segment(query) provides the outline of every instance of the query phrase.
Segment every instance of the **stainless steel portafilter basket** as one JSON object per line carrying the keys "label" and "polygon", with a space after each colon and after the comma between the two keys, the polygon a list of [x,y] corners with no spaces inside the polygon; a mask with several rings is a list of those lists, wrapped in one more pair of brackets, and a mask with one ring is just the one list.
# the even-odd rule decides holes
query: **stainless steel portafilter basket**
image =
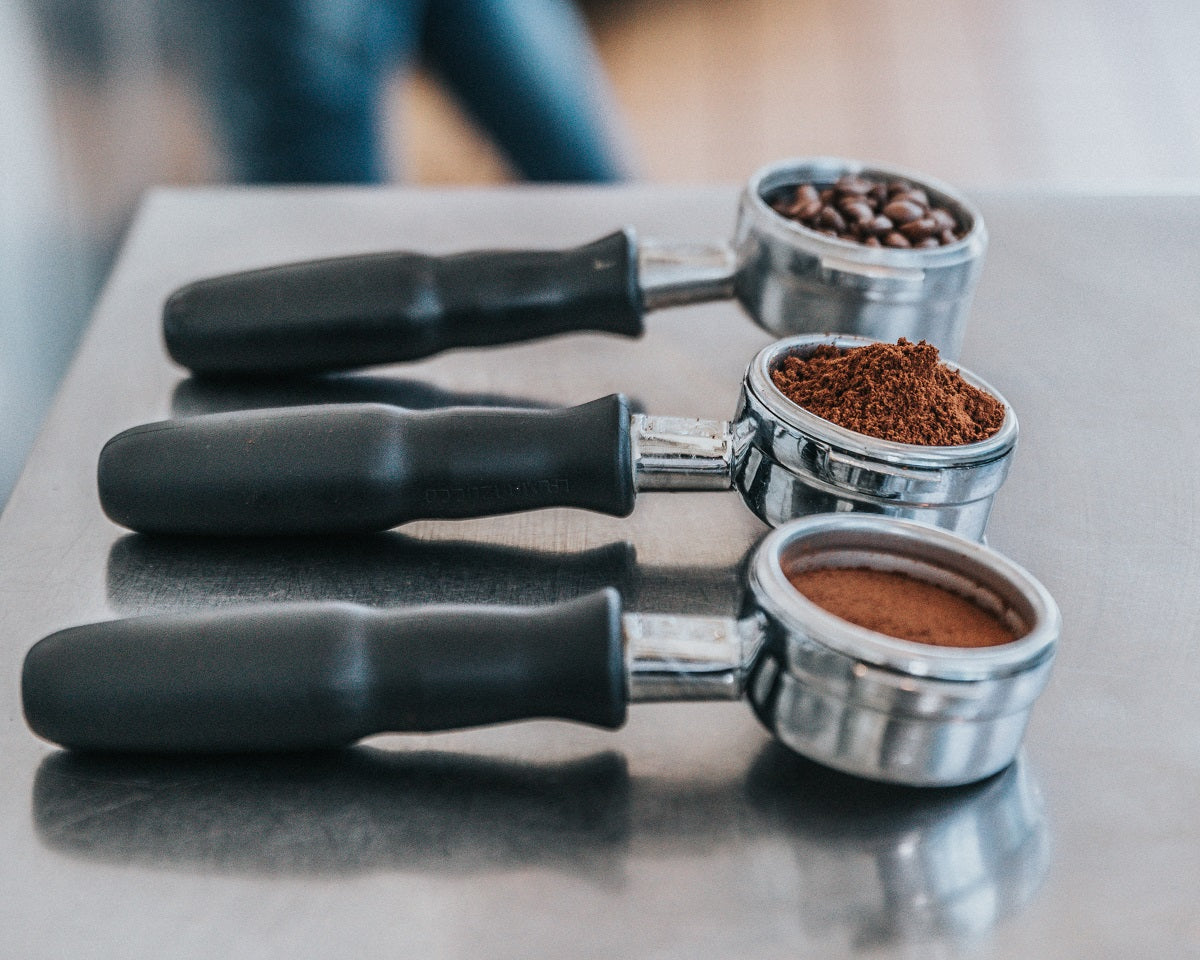
{"label": "stainless steel portafilter basket", "polygon": [[774,384],[770,375],[786,356],[807,356],[824,343],[847,349],[864,346],[871,340],[829,335],[786,339],[759,352],[747,371],[732,429],[737,438],[733,475],[735,485],[755,514],[774,527],[796,516],[843,511],[879,514],[928,523],[976,540],[983,537],[994,496],[1008,474],[1018,437],[1018,421],[1010,405],[996,389],[968,370],[957,368],[964,381],[994,397],[1004,405],[1005,417],[998,431],[984,441],[954,446],[922,446],[879,439],[838,426],[789,400]]}
{"label": "stainless steel portafilter basket", "polygon": [[[411,252],[378,253],[288,264],[198,280],[173,292],[164,306],[163,331],[167,350],[176,361],[200,374],[316,372],[415,359],[455,347],[501,344],[575,331],[601,331],[637,337],[649,310],[735,297],[756,324],[779,336],[832,331],[895,341],[900,336],[933,342],[949,359],[957,357],[986,247],[986,230],[978,209],[954,189],[927,176],[890,166],[823,157],[782,161],[753,175],[741,195],[733,239],[705,243],[641,240],[627,227],[586,245],[566,250],[498,250],[435,256]],[[935,249],[876,248],[822,234],[775,213],[765,199],[782,187],[808,182],[831,184],[848,173],[886,181],[901,179],[924,190],[932,202],[950,211],[965,234],[958,241]]]}
{"label": "stainless steel portafilter basket", "polygon": [[[632,414],[619,394],[567,409],[538,411],[468,408],[417,412],[378,404],[323,405],[204,415],[133,427],[110,440],[101,453],[97,475],[102,506],[112,520],[140,532],[233,536],[359,532],[387,529],[410,520],[488,516],[546,507],[582,507],[624,517],[633,510],[638,491],[737,490],[753,512],[771,526],[811,513],[850,511],[882,514],[932,523],[977,539],[982,537],[993,497],[1006,475],[1017,437],[1017,422],[1009,406],[999,433],[985,441],[954,447],[926,447],[882,441],[840,428],[790,402],[770,380],[770,368],[788,353],[806,353],[823,343],[862,347],[870,340],[810,335],[782,341],[762,351],[749,366],[733,422]],[[967,371],[965,377],[1003,401],[999,394]]]}
{"label": "stainless steel portafilter basket", "polygon": [[[741,197],[733,246],[738,266],[733,280],[737,298],[757,324],[780,336],[808,333],[837,332],[893,342],[901,337],[932,342],[947,359],[959,356],[973,295],[982,269],[987,243],[986,227],[976,206],[952,187],[927,176],[895,167],[821,157],[786,161],[763,168],[751,178]],[[884,181],[902,180],[924,189],[933,203],[948,210],[966,232],[958,242],[930,249],[877,248],[823,234],[778,215],[765,200],[782,187],[807,182],[831,184],[846,174]]]}
{"label": "stainless steel portafilter basket", "polygon": [[[748,681],[748,696],[762,722],[793,750],[843,771],[872,779],[924,786],[966,783],[990,775],[1010,763],[1020,745],[1033,701],[1047,682],[1061,620],[1053,598],[1030,574],[992,549],[929,526],[884,518],[842,514],[815,516],[783,526],[767,536],[755,552],[749,571],[750,602],[767,620],[768,652],[757,660]],[[852,624],[814,605],[790,584],[789,574],[819,567],[861,567],[903,573],[967,597],[1013,628],[1018,640],[986,648],[939,647],[897,639]]]}
{"label": "stainless steel portafilter basket", "polygon": [[[762,722],[790,749],[828,766],[869,779],[918,786],[950,786],[985,778],[1013,760],[1034,700],[1046,682],[1059,630],[1058,610],[1044,589],[1026,572],[986,547],[923,525],[877,517],[829,515],[795,521],[768,535],[751,557],[741,618],[622,613],[617,591],[608,589],[569,603],[539,608],[423,607],[383,611],[347,604],[270,605],[198,614],[150,616],[70,628],[39,641],[24,659],[22,687],[25,718],[39,736],[68,747],[94,750],[181,753],[260,752],[338,747],[375,733],[443,730],[528,718],[560,718],[614,728],[624,723],[628,703],[748,699]],[[984,649],[946,649],[887,637],[845,622],[809,602],[787,579],[795,568],[825,565],[896,569],[966,595],[1011,626],[1018,640]]]}

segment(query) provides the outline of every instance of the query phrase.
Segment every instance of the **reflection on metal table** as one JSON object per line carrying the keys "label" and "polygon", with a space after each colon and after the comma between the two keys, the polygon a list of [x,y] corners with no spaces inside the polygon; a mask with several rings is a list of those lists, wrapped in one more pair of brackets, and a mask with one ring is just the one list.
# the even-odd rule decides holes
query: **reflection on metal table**
{"label": "reflection on metal table", "polygon": [[537,722],[422,737],[385,736],[340,753],[301,757],[162,760],[73,756],[37,740],[22,721],[17,680],[25,651],[45,633],[94,619],[267,600],[345,599],[387,608],[415,602],[550,603],[616,585],[630,610],[735,615],[741,597],[741,559],[767,529],[732,491],[648,497],[628,519],[559,509],[483,520],[418,522],[378,536],[231,542],[139,537],[105,520],[94,489],[97,455],[106,438],[138,422],[222,409],[369,398],[427,410],[454,404],[560,406],[623,390],[643,411],[725,419],[748,361],[771,339],[729,302],[681,307],[652,316],[640,341],[589,333],[498,348],[453,351],[428,360],[306,383],[223,385],[191,380],[165,358],[158,329],[162,302],[171,289],[202,276],[292,260],[386,249],[449,250],[578,244],[621,222],[663,239],[726,234],[737,189],[632,187],[618,189],[162,191],[144,204],[78,356],[0,524],[0,621],[4,628],[0,809],[0,928],[12,956],[740,957],[969,955],[973,957],[1200,956],[1195,880],[1200,872],[1200,661],[1196,649],[1200,453],[1191,437],[1200,340],[1193,310],[1200,288],[1200,192],[1175,197],[977,194],[992,242],[960,360],[1003,392],[1022,416],[1021,443],[988,525],[989,542],[1042,578],[1061,606],[1065,625],[1056,667],[1014,766],[974,787],[931,791],[890,788],[836,774],[787,752],[737,703],[641,706],[619,733]]}

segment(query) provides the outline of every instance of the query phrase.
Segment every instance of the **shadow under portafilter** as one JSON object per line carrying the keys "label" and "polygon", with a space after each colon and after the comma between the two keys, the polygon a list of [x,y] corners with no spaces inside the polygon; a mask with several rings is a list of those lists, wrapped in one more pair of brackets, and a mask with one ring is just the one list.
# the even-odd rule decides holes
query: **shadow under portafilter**
{"label": "shadow under portafilter", "polygon": [[[326,404],[381,403],[413,410],[433,410],[460,406],[529,409],[550,409],[562,405],[542,399],[481,391],[452,390],[419,380],[368,374],[341,374],[335,375],[281,378],[227,378],[191,377],[181,380],[174,389],[171,402],[172,416],[179,417],[232,411]],[[643,406],[633,398],[629,398],[631,411],[640,412]]]}
{"label": "shadow under portafilter", "polygon": [[180,381],[174,389],[171,404],[172,414],[177,417],[242,410],[325,404],[380,403],[416,410],[437,409],[460,406],[505,407],[544,409],[557,405],[542,400],[484,392],[448,390],[423,381],[366,374],[279,378],[204,378],[190,377]]}
{"label": "shadow under portafilter", "polygon": [[394,532],[369,535],[313,538],[223,539],[129,535],[116,540],[109,552],[106,575],[108,601],[116,611],[127,614],[163,609],[272,601],[346,601],[377,605],[413,603],[454,603],[538,605],[570,600],[610,585],[620,590],[627,608],[660,612],[729,615],[738,609],[742,592],[740,567],[644,567],[637,564],[635,547],[623,540],[585,551],[541,551],[460,541],[429,541]]}
{"label": "shadow under portafilter", "polygon": [[472,872],[513,864],[560,866],[573,870],[601,866],[628,842],[628,778],[624,758],[611,752],[564,763],[527,763],[438,752],[392,752],[363,746],[329,753],[284,756],[181,759],[97,756],[58,752],[43,760],[35,777],[32,805],[36,833],[47,846],[93,861],[200,867],[237,873],[332,874],[384,869],[430,869],[445,873]]}

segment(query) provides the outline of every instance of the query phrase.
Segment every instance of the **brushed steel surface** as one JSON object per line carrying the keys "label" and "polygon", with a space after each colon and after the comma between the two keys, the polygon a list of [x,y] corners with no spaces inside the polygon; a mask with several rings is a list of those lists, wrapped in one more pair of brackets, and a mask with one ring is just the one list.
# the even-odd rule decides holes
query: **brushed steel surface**
{"label": "brushed steel surface", "polygon": [[[976,787],[927,794],[866,784],[790,757],[740,703],[640,706],[619,734],[540,722],[422,738],[386,737],[334,757],[160,763],[66,756],[35,739],[21,720],[17,684],[23,652],[48,631],[117,614],[263,599],[342,598],[389,605],[416,599],[527,602],[565,598],[612,581],[637,610],[735,616],[743,553],[767,530],[732,491],[648,496],[626,520],[563,510],[477,521],[415,524],[376,538],[205,545],[132,537],[102,517],[94,488],[95,457],[108,436],[186,405],[193,410],[238,403],[213,386],[190,385],[165,359],[158,336],[159,305],[172,288],[200,276],[297,259],[405,247],[429,250],[580,243],[623,222],[661,238],[728,235],[737,187],[422,191],[395,190],[166,190],[148,196],[77,357],[0,523],[0,660],[6,679],[0,698],[0,952],[17,957],[418,957],[481,958],[911,957],[1036,958],[1199,957],[1200,790],[1200,445],[1193,442],[1200,367],[1200,198],[975,192],[992,240],[960,361],[1002,391],[1022,418],[1021,448],[988,523],[989,543],[1032,571],[1059,601],[1065,623],[1053,676],[1035,709],[1017,765]],[[748,362],[770,339],[726,301],[653,315],[641,342],[590,335],[446,356],[286,391],[298,402],[334,395],[388,394],[431,407],[446,395],[564,405],[624,389],[648,412],[725,419]]]}

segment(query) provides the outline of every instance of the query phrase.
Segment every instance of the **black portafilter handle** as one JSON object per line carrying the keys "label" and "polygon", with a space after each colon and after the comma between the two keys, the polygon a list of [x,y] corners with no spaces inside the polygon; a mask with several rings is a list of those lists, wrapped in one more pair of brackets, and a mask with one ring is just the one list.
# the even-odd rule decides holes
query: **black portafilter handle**
{"label": "black portafilter handle", "polygon": [[636,246],[631,232],[622,230],[572,250],[484,251],[438,256],[399,252],[353,256],[288,264],[199,280],[176,290],[164,304],[163,337],[170,357],[198,374],[229,375],[263,373],[288,374],[338,370],[426,357],[452,347],[489,345],[533,339],[563,332],[592,330],[639,336],[643,329]]}
{"label": "black portafilter handle", "polygon": [[614,729],[624,723],[627,699],[619,596],[611,588],[556,606],[495,608],[441,607],[381,610],[348,604],[271,605],[204,613],[146,616],[74,627],[46,636],[26,654],[22,676],[23,713],[35,734],[68,748],[97,751],[164,753],[229,753],[313,750],[341,747],[375,733],[438,731],[533,718],[565,719]]}
{"label": "black portafilter handle", "polygon": [[226,536],[378,532],[411,520],[476,517],[549,507],[577,507],[624,517],[632,511],[635,499],[628,402],[617,393],[576,407],[546,410],[460,408],[417,412],[380,404],[326,405],[205,415],[142,425],[122,432],[105,444],[98,463],[98,486],[102,508],[112,520],[138,532]]}

